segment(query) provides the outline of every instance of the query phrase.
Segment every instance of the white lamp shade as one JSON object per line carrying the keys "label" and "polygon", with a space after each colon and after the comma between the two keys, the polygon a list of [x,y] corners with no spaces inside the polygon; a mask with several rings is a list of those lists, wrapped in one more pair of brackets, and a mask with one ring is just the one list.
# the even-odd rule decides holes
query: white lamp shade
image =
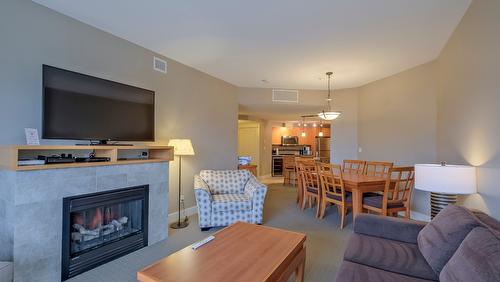
{"label": "white lamp shade", "polygon": [[174,155],[180,156],[195,155],[191,140],[189,139],[173,139],[169,140],[168,146],[173,146],[174,148]]}
{"label": "white lamp shade", "polygon": [[448,194],[471,194],[476,192],[477,185],[476,178],[476,168],[472,166],[450,165],[446,165],[444,166],[436,164],[415,164],[415,189],[432,192]]}

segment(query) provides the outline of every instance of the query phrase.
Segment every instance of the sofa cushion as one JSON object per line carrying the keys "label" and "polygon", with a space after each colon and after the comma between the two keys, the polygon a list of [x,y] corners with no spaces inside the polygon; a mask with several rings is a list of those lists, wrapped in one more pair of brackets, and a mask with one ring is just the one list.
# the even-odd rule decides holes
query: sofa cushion
{"label": "sofa cushion", "polygon": [[224,212],[235,211],[252,210],[252,202],[250,197],[245,194],[219,194],[213,196],[212,209],[213,212]]}
{"label": "sofa cushion", "polygon": [[496,237],[500,237],[500,221],[499,221],[492,217],[480,211],[476,210],[471,210],[471,211],[485,227],[489,228],[494,234]]}
{"label": "sofa cushion", "polygon": [[202,170],[200,173],[200,177],[208,184],[211,194],[240,194],[244,193],[244,187],[250,177],[250,172],[246,170]]}
{"label": "sofa cushion", "polygon": [[487,282],[500,281],[500,239],[493,234],[491,230],[483,227],[477,227],[470,232],[462,242],[460,246],[442,270],[440,274],[440,281],[451,282],[466,282],[470,281]]}
{"label": "sofa cushion", "polygon": [[417,238],[419,249],[429,264],[438,274],[455,252],[469,232],[480,224],[476,217],[468,210],[462,207],[450,205],[444,209],[428,224],[421,230]]}
{"label": "sofa cushion", "polygon": [[433,280],[427,280],[404,275],[375,268],[364,265],[351,262],[344,260],[337,273],[336,282],[427,282]]}
{"label": "sofa cushion", "polygon": [[422,229],[428,223],[426,222],[418,221],[401,218],[382,216],[362,213],[357,216],[354,226],[354,232],[357,233],[382,238],[409,243],[417,244],[417,236]]}
{"label": "sofa cushion", "polygon": [[411,276],[417,278],[432,280],[438,280],[438,276],[428,264],[419,251],[417,245],[415,244],[391,240],[354,233],[351,236],[344,255],[344,259],[353,262],[392,272],[398,273]]}

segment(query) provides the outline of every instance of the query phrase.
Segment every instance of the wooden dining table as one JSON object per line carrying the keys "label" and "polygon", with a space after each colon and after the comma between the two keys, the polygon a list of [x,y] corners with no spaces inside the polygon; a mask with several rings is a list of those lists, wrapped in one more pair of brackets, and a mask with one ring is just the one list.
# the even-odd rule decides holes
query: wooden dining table
{"label": "wooden dining table", "polygon": [[362,209],[363,193],[370,192],[377,192],[384,191],[386,181],[386,177],[365,175],[353,174],[344,174],[343,176],[344,186],[346,191],[352,192],[353,220],[358,214],[362,213]]}

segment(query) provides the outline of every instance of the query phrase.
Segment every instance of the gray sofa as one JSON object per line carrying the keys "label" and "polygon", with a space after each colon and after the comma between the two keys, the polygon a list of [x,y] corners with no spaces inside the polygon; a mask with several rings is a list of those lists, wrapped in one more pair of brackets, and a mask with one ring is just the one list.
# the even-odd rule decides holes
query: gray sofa
{"label": "gray sofa", "polygon": [[443,210],[429,223],[365,214],[360,215],[355,219],[354,229],[347,246],[342,263],[336,277],[337,282],[357,281],[370,282],[382,281],[386,282],[395,281],[444,281],[448,282],[493,281],[500,281],[500,222],[483,213],[456,206],[449,206]]}

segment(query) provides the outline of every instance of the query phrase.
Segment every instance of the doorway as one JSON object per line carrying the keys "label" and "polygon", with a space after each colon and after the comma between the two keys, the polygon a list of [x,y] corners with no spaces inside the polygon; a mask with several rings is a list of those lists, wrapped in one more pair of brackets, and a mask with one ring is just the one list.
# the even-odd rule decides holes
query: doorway
{"label": "doorway", "polygon": [[257,174],[260,175],[260,126],[259,122],[244,120],[238,120],[238,156],[251,156],[251,165],[257,165]]}

